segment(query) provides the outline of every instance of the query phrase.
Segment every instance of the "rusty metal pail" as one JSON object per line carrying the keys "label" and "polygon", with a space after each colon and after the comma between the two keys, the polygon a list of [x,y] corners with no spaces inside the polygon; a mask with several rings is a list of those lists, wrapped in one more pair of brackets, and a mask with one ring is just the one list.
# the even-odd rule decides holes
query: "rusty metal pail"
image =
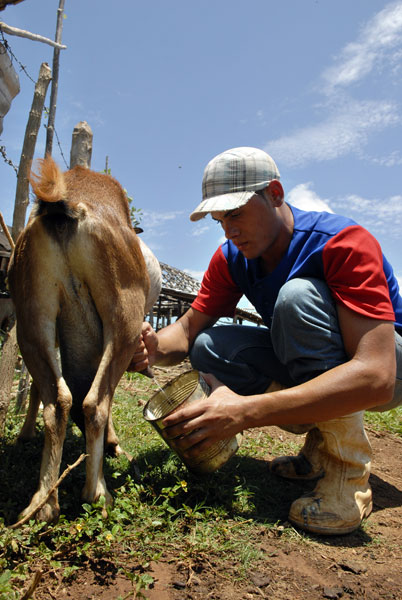
{"label": "rusty metal pail", "polygon": [[242,435],[238,434],[232,438],[219,441],[195,458],[189,459],[182,456],[179,449],[175,447],[174,440],[168,440],[164,438],[162,421],[166,416],[186,403],[199,401],[209,396],[211,390],[197,370],[191,370],[177,377],[167,384],[158,392],[151,397],[144,407],[143,412],[144,419],[151,423],[167,444],[175,451],[190,471],[197,473],[210,473],[222,467],[239,448],[242,440]]}

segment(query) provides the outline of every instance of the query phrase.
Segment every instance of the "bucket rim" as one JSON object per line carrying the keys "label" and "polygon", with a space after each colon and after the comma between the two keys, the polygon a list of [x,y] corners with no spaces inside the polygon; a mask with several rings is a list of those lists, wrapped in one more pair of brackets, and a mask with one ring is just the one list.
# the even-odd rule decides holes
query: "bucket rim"
{"label": "bucket rim", "polygon": [[[146,403],[143,408],[143,418],[148,422],[152,423],[158,421],[163,417],[153,416],[152,412],[149,408],[153,400],[161,394],[166,390],[174,385],[176,381],[187,376],[199,382],[201,381],[201,376],[198,370],[194,369],[191,369],[187,371],[176,376],[164,385],[151,396]],[[183,399],[178,406],[183,403],[186,399]]]}

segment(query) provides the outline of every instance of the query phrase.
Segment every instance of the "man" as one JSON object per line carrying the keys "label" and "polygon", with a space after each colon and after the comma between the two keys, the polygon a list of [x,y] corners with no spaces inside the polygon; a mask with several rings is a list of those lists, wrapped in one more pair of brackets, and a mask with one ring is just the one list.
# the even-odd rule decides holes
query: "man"
{"label": "man", "polygon": [[[205,274],[199,294],[188,311],[178,320],[156,334],[148,324],[144,324],[142,340],[133,359],[137,371],[151,364],[170,365],[179,362],[189,354],[193,366],[203,372],[213,391],[207,400],[186,406],[165,419],[166,432],[190,458],[214,443],[248,428],[277,425],[297,433],[307,432],[305,443],[298,456],[277,458],[271,462],[271,471],[288,479],[318,479],[314,491],[294,501],[289,511],[289,520],[301,529],[322,534],[344,534],[355,530],[372,509],[372,496],[369,484],[371,449],[363,424],[364,410],[387,410],[402,403],[402,301],[396,279],[377,242],[368,232],[351,220],[334,214],[301,211],[285,203],[278,169],[271,157],[260,149],[241,147],[223,152],[208,163],[203,176],[203,200],[190,217],[194,222],[209,213],[222,227],[227,240],[215,253]],[[212,327],[220,317],[233,315],[236,305],[244,293],[262,317],[267,328],[240,325]]]}

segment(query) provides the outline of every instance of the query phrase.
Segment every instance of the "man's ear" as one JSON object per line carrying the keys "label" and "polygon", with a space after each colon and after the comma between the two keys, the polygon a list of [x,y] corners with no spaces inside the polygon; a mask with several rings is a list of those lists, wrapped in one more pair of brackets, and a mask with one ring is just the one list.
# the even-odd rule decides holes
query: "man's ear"
{"label": "man's ear", "polygon": [[284,191],[282,185],[279,180],[275,179],[271,181],[267,187],[269,193],[274,203],[274,206],[280,206],[282,203],[284,199]]}

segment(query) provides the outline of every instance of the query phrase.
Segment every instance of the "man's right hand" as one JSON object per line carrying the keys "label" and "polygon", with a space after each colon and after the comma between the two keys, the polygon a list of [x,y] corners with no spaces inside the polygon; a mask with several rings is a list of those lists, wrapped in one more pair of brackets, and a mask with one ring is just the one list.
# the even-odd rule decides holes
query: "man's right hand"
{"label": "man's right hand", "polygon": [[181,317],[166,327],[161,329],[156,333],[148,322],[143,323],[141,335],[129,366],[127,370],[132,371],[137,371],[143,373],[146,369],[151,367],[157,363],[159,366],[170,366],[178,364],[187,357],[192,344],[199,332],[208,327],[212,327],[217,319],[213,317],[206,315],[190,307]]}
{"label": "man's right hand", "polygon": [[134,371],[141,372],[154,365],[156,361],[156,357],[158,346],[158,338],[156,333],[148,322],[144,322],[142,326],[142,330],[136,350],[126,371]]}

